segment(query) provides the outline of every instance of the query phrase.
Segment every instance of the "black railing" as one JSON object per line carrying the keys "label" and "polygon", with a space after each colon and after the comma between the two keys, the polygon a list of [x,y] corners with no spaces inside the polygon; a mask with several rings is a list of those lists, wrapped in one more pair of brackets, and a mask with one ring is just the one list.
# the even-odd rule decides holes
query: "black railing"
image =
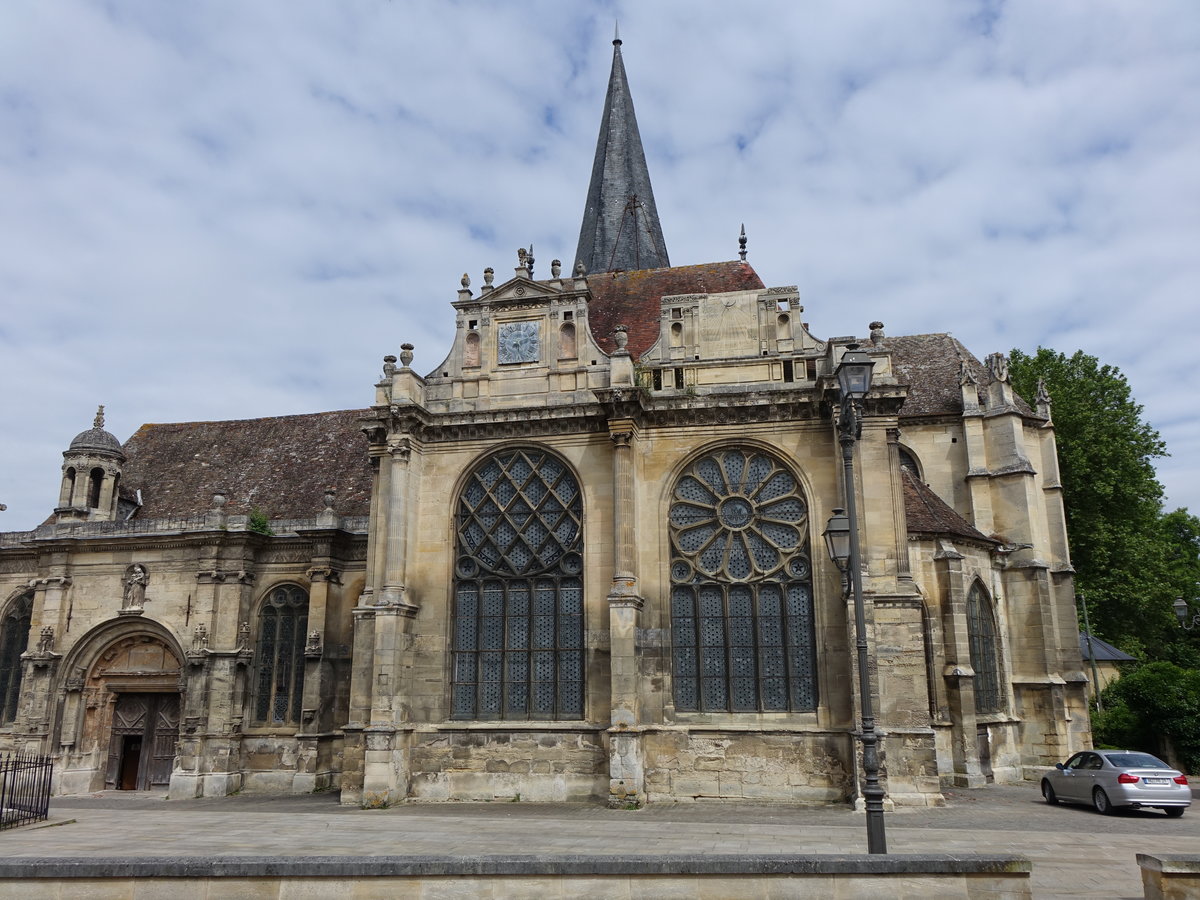
{"label": "black railing", "polygon": [[0,755],[0,830],[12,828],[32,822],[46,820],[48,813],[52,767],[52,757],[18,753]]}

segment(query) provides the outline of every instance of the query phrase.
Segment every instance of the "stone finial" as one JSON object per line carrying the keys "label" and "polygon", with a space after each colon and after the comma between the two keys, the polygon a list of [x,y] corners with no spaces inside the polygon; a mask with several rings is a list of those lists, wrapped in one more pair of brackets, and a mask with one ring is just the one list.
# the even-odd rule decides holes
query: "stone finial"
{"label": "stone finial", "polygon": [[747,238],[744,223],[742,223],[738,241],[739,247],[739,256],[742,261],[746,261],[747,257]]}
{"label": "stone finial", "polygon": [[413,359],[413,353],[414,345],[411,343],[403,343],[401,346],[400,361],[403,366],[407,368],[411,363]]}
{"label": "stone finial", "polygon": [[1036,395],[1035,400],[1037,413],[1047,419],[1051,419],[1051,413],[1052,399],[1043,379],[1039,378],[1037,384]]}
{"label": "stone finial", "polygon": [[558,279],[561,274],[561,260],[557,259],[553,259],[551,265],[551,274],[554,279]]}
{"label": "stone finial", "polygon": [[485,268],[483,273],[484,285],[484,289],[487,290],[492,289],[494,278],[494,268],[490,267]]}
{"label": "stone finial", "polygon": [[326,488],[323,494],[323,500],[325,511],[332,512],[336,498],[336,491],[332,488]]}
{"label": "stone finial", "polygon": [[99,405],[93,423],[93,428],[98,429],[103,429],[105,425],[104,405]]}
{"label": "stone finial", "polygon": [[397,360],[397,356],[389,354],[383,358],[383,380],[390,381],[397,368],[396,364]]}
{"label": "stone finial", "polygon": [[582,261],[577,261],[574,271],[574,276],[577,278],[584,278],[587,273],[586,267]]}
{"label": "stone finial", "polygon": [[528,251],[523,247],[519,247],[517,250],[518,264],[518,268],[529,270],[528,259],[527,261]]}
{"label": "stone finial", "polygon": [[960,386],[974,385],[978,386],[978,379],[966,360],[960,360],[960,371],[959,382]]}
{"label": "stone finial", "polygon": [[218,489],[212,493],[212,510],[216,512],[221,511],[227,502],[227,492],[221,489]]}
{"label": "stone finial", "polygon": [[468,273],[464,272],[460,280],[461,285],[464,290],[466,290],[470,288],[471,281]]}
{"label": "stone finial", "polygon": [[529,275],[532,278],[534,271],[534,265],[533,244],[531,243],[526,254],[527,267]]}
{"label": "stone finial", "polygon": [[884,323],[880,321],[874,321],[870,323],[870,338],[873,346],[878,347],[882,346],[884,335]]}
{"label": "stone finial", "polygon": [[1009,382],[1009,362],[1008,358],[1005,354],[998,352],[994,352],[987,357],[987,366],[989,373],[994,380],[998,382]]}
{"label": "stone finial", "polygon": [[628,338],[627,327],[622,324],[615,325],[613,336],[618,350],[625,350],[628,342]]}

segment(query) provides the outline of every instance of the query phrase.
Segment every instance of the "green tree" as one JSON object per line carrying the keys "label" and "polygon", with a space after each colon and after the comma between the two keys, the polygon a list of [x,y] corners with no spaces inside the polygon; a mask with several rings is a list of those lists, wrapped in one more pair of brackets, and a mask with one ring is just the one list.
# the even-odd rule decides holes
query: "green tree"
{"label": "green tree", "polygon": [[1032,356],[1017,350],[1012,351],[1010,370],[1014,388],[1026,398],[1036,397],[1039,381],[1044,382],[1052,401],[1052,414],[1058,446],[1068,532],[1077,588],[1087,600],[1093,630],[1132,654],[1143,657],[1166,642],[1178,641],[1170,587],[1163,579],[1166,564],[1161,503],[1163,492],[1151,461],[1166,454],[1166,447],[1157,431],[1145,422],[1123,373],[1080,351],[1070,356],[1042,347]]}
{"label": "green tree", "polygon": [[1093,733],[1097,744],[1144,750],[1162,756],[1176,755],[1183,768],[1193,774],[1200,773],[1200,671],[1181,668],[1169,662],[1160,661],[1143,665],[1112,683],[1103,693],[1105,711],[1093,715]]}
{"label": "green tree", "polygon": [[[1200,518],[1190,514],[1186,509],[1178,509],[1163,516],[1161,520],[1161,531],[1164,555],[1163,583],[1172,597],[1183,598],[1191,604],[1191,614],[1200,613]],[[1200,669],[1200,628],[1189,631],[1176,628],[1174,638],[1163,645],[1159,654],[1162,658],[1187,668]]]}

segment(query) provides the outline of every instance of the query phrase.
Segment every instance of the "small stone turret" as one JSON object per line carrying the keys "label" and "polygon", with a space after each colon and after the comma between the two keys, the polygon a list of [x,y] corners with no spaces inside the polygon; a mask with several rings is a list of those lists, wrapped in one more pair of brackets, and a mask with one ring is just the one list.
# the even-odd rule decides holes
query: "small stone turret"
{"label": "small stone turret", "polygon": [[119,440],[104,428],[104,406],[100,405],[91,428],[78,434],[64,453],[63,473],[58,506],[55,511],[57,522],[84,521],[111,521],[117,518],[118,494],[122,466],[126,459]]}

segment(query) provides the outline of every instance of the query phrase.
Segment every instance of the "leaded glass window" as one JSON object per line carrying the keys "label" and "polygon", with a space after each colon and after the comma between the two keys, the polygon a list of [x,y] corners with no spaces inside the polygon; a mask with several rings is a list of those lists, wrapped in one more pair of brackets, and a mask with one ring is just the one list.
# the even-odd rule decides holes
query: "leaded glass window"
{"label": "leaded glass window", "polygon": [[727,449],[706,454],[687,468],[674,487],[669,515],[672,555],[670,574],[674,696],[676,709],[688,711],[812,711],[817,705],[814,617],[807,506],[796,477],[774,458],[754,449]]}
{"label": "leaded glass window", "polygon": [[297,724],[300,720],[304,671],[304,648],[307,634],[308,596],[306,591],[296,585],[282,585],[273,589],[264,601],[260,612],[258,641],[256,654],[257,680],[255,699],[255,722],[267,724]]}
{"label": "leaded glass window", "polygon": [[519,449],[492,454],[471,473],[457,501],[452,692],[452,717],[456,719],[576,719],[584,716],[584,655],[582,525],[582,497],[578,482],[563,462],[543,450]]}
{"label": "leaded glass window", "polygon": [[0,725],[15,721],[19,697],[22,671],[21,656],[27,645],[32,618],[33,594],[24,594],[11,603],[0,621]]}
{"label": "leaded glass window", "polygon": [[976,582],[968,593],[967,604],[967,618],[970,656],[971,665],[975,673],[974,686],[975,709],[977,713],[998,713],[1002,707],[994,618],[989,600],[981,585]]}

